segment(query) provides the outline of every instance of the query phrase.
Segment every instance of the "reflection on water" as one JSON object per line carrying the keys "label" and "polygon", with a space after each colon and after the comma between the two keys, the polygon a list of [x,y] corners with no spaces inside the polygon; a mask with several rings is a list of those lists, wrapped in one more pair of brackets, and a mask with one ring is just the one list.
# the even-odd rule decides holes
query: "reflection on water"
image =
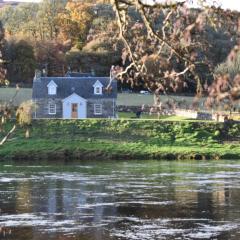
{"label": "reflection on water", "polygon": [[0,239],[39,240],[51,239],[55,240],[60,239],[83,240],[92,239],[97,240],[120,239],[146,240],[159,239],[214,239],[223,240],[228,239],[235,240],[240,239],[240,161],[187,162],[133,161],[91,162],[39,165],[26,163],[7,165],[5,163],[0,165]]}

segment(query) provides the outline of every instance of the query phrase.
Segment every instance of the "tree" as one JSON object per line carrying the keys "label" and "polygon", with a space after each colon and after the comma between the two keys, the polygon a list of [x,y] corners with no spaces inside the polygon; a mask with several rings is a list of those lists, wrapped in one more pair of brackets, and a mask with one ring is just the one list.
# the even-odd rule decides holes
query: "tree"
{"label": "tree", "polygon": [[58,23],[58,14],[64,9],[66,2],[66,0],[43,0],[40,4],[39,10],[37,14],[37,17],[41,31],[41,40],[45,40],[48,39],[53,40],[57,39],[58,34],[60,30],[60,27]]}
{"label": "tree", "polygon": [[[9,138],[14,132],[16,130],[17,124],[16,122],[12,122],[8,124],[7,124],[14,115],[15,113],[15,107],[13,104],[13,102],[19,91],[19,88],[17,84],[16,89],[16,91],[12,98],[9,102],[5,102],[0,104],[0,132],[3,137],[0,141],[0,146],[6,143],[6,142]],[[6,72],[7,74],[6,65],[6,61],[4,58],[5,39],[4,38],[4,30],[0,21],[0,75],[0,86],[4,85],[8,85],[9,82],[6,79]],[[18,119],[20,124],[22,125],[27,124],[30,122],[29,117],[26,117],[26,115],[30,116],[28,109],[30,108],[26,107],[20,106],[20,110],[18,110]]]}
{"label": "tree", "polygon": [[19,83],[31,84],[34,76],[34,72],[37,66],[36,60],[34,55],[34,51],[32,45],[27,42],[23,40],[15,40],[13,39],[8,42],[7,53],[7,66],[8,72],[7,76],[12,82]]}
{"label": "tree", "polygon": [[220,64],[215,68],[214,73],[216,75],[229,75],[229,77],[232,81],[236,75],[240,73],[240,51],[239,47],[235,47],[230,53],[228,57],[224,62]]}
{"label": "tree", "polygon": [[81,49],[83,45],[83,44],[86,40],[89,29],[92,22],[94,13],[93,10],[93,5],[84,1],[78,0],[79,1],[69,0],[66,5],[65,9],[61,14],[60,12],[58,20],[60,27],[61,25],[60,33],[62,37],[65,41],[70,40],[74,46],[75,45]]}
{"label": "tree", "polygon": [[68,50],[69,50],[70,46],[70,45],[67,44],[65,45],[57,41],[38,41],[33,43],[34,44],[35,54],[36,60],[40,69],[45,69],[48,76],[63,76],[65,73],[67,69],[65,61],[65,55]]}
{"label": "tree", "polygon": [[39,10],[39,6],[38,4],[30,3],[22,3],[15,7],[11,6],[6,6],[1,9],[0,14],[0,18],[4,25],[5,29],[7,35],[13,36],[20,36],[24,34],[26,36],[35,38],[38,37],[38,26],[37,13]]}
{"label": "tree", "polygon": [[[133,85],[136,85],[143,80],[146,87],[158,96],[160,92],[167,94],[168,92],[181,90],[191,84],[195,84],[196,88],[197,96],[201,96],[210,83],[204,73],[208,74],[210,78],[214,79],[213,72],[214,65],[210,55],[211,43],[207,37],[210,28],[216,32],[223,31],[228,35],[232,45],[238,40],[239,26],[239,13],[229,11],[225,11],[219,8],[208,6],[204,6],[198,9],[192,10],[185,6],[185,1],[177,2],[173,2],[130,0],[112,0],[116,14],[119,28],[119,37],[123,42],[125,47],[122,56],[122,65],[119,72],[114,70],[115,76],[121,79],[130,79]],[[131,11],[135,11],[135,20],[130,14]]]}
{"label": "tree", "polygon": [[81,51],[77,49],[71,49],[71,51],[67,52],[66,56],[66,60],[67,66],[69,66],[73,72],[74,71],[91,72],[93,69],[97,76],[108,76],[112,63],[117,61],[118,58],[119,60],[120,55],[116,54],[116,52],[112,52],[100,51],[97,52],[93,51]]}
{"label": "tree", "polygon": [[240,100],[240,47],[235,47],[230,53],[226,61],[215,68],[215,77],[214,81],[208,89],[209,95],[207,101],[207,106],[212,107],[222,105],[226,108],[232,108],[232,106]]}
{"label": "tree", "polygon": [[35,40],[44,40],[48,39],[52,40],[57,38],[59,31],[58,19],[58,15],[64,8],[67,1],[65,0],[44,0],[40,3],[22,3],[14,7],[12,6],[6,6],[0,9],[0,18],[5,26],[7,35],[18,37],[27,38],[31,38]]}
{"label": "tree", "polygon": [[[5,43],[4,34],[4,30],[2,26],[2,24],[0,21],[0,86],[4,85],[8,85],[9,82],[6,79],[6,65],[5,67],[6,62],[4,58],[4,51]],[[5,123],[10,119],[12,111],[11,106],[11,102],[9,103],[4,103],[0,105],[0,132],[5,132],[4,127]],[[15,123],[12,128],[6,134],[0,142],[0,145],[3,145],[10,136],[15,130],[16,126],[15,127]],[[17,92],[16,93],[14,97],[13,95],[13,99],[16,96]]]}

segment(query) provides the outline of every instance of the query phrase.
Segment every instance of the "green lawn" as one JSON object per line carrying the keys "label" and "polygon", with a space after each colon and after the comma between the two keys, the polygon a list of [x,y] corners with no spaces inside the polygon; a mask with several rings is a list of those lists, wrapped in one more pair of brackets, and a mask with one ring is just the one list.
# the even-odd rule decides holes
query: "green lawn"
{"label": "green lawn", "polygon": [[[120,93],[119,95],[118,93],[117,105],[134,106],[140,106],[143,104],[148,105],[152,105],[153,103],[153,95],[149,94],[149,95],[130,93],[132,94],[126,93]],[[32,96],[32,89],[28,88],[21,88],[18,93],[16,98],[14,102],[15,105],[19,105],[22,101],[30,100]],[[9,101],[14,95],[16,91],[14,88],[0,88],[0,101],[4,102],[5,101]],[[193,97],[183,96],[171,96],[170,99],[174,99],[177,101],[186,101],[186,103],[190,105],[193,101]],[[162,101],[165,101],[170,98],[163,96],[161,97]]]}
{"label": "green lawn", "polygon": [[[141,119],[143,120],[148,119],[157,120],[155,119],[170,121],[178,121],[187,120],[189,119],[179,116],[161,116],[157,117],[159,116],[155,114],[152,115],[146,114],[143,113],[139,119],[141,120]],[[119,118],[122,119],[137,119],[136,116],[136,114],[132,112],[119,112],[118,115]]]}
{"label": "green lawn", "polygon": [[[140,106],[143,104],[147,105],[151,105],[154,103],[153,96],[152,94],[144,95],[145,94],[127,93],[119,93],[118,96],[117,104],[119,105],[123,105],[128,106],[128,105],[135,106]],[[162,95],[161,97],[161,101],[165,102],[165,101],[173,99],[176,101],[184,101],[189,105],[191,105],[194,99],[194,97],[188,96],[166,96]],[[199,101],[203,102],[205,100],[203,99]]]}
{"label": "green lawn", "polygon": [[[17,106],[23,102],[31,99],[32,97],[32,89],[28,88],[20,88],[19,92],[17,94],[16,98],[15,98],[13,103]],[[3,87],[5,88],[0,88],[0,102],[7,102],[12,99],[12,98],[15,94],[16,93],[16,89],[14,88],[7,88]]]}

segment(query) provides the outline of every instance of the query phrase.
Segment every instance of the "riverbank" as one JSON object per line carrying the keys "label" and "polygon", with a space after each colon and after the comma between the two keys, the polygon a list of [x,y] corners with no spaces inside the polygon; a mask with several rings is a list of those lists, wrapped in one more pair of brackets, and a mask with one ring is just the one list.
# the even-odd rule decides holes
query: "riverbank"
{"label": "riverbank", "polygon": [[181,121],[137,120],[125,120],[90,119],[86,120],[41,120],[33,121],[29,139],[24,139],[24,130],[19,128],[7,143],[0,148],[0,160],[54,160],[59,159],[63,160],[80,159],[88,160],[127,159],[163,159],[167,160],[180,159],[240,159],[240,124],[207,122]]}

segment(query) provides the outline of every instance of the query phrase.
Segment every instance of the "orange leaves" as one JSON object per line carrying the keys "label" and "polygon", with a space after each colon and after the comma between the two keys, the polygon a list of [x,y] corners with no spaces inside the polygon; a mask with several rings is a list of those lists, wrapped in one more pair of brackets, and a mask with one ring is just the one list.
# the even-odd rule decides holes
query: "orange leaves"
{"label": "orange leaves", "polygon": [[78,42],[82,42],[86,39],[87,35],[87,32],[92,21],[94,12],[93,11],[93,4],[87,3],[83,1],[77,1],[69,0],[66,5],[65,10],[61,13],[59,13],[58,20],[60,24],[61,28],[60,27],[61,34],[64,40],[70,40],[75,44]]}
{"label": "orange leaves", "polygon": [[70,0],[66,5],[65,9],[67,10],[68,16],[70,16],[71,21],[78,22],[80,25],[82,21],[84,22],[89,20],[90,19],[91,19],[90,9],[92,6],[92,4],[84,3],[81,1],[74,1]]}

